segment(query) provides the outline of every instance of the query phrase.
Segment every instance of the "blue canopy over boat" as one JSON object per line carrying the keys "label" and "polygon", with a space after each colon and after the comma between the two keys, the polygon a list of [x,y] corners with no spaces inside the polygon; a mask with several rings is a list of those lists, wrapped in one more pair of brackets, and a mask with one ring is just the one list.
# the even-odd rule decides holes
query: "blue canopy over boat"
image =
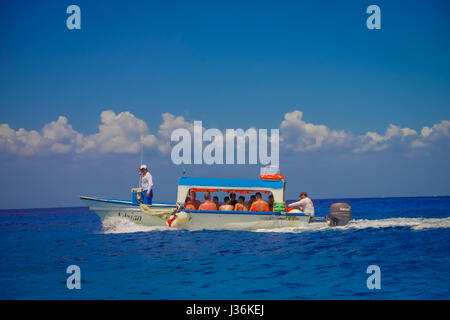
{"label": "blue canopy over boat", "polygon": [[284,182],[281,180],[274,180],[252,179],[232,179],[210,178],[181,177],[179,180],[179,186],[206,187],[224,188],[231,189],[238,189],[242,188],[249,189],[283,189]]}

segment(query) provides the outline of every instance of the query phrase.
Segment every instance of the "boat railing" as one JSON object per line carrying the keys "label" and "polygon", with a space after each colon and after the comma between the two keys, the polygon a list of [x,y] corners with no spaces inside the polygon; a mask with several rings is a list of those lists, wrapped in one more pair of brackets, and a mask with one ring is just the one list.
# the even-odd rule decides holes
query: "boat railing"
{"label": "boat railing", "polygon": [[256,215],[266,215],[270,216],[274,215],[279,216],[305,216],[305,214],[303,213],[291,213],[287,212],[269,211],[239,211],[229,210],[231,211],[225,210],[186,210],[182,209],[183,211],[187,213],[216,214],[235,214]]}

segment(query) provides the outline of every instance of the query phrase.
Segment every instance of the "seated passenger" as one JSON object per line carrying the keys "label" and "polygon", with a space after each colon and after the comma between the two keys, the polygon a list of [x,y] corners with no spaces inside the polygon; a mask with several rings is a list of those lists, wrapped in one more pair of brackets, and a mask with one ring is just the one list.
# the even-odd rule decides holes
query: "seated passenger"
{"label": "seated passenger", "polygon": [[230,204],[230,198],[227,196],[225,196],[224,199],[224,204],[219,207],[219,210],[224,211],[233,211],[234,207]]}
{"label": "seated passenger", "polygon": [[191,200],[191,202],[194,206],[197,211],[201,203],[199,200],[196,200],[196,192],[194,191],[190,191],[190,195],[189,196]]}
{"label": "seated passenger", "polygon": [[193,205],[189,196],[187,196],[185,201],[184,208],[187,210],[196,210],[195,206]]}
{"label": "seated passenger", "polygon": [[268,200],[269,198],[268,206],[269,204],[269,211],[273,211],[274,202],[274,198],[272,194],[270,194]]}
{"label": "seated passenger", "polygon": [[232,206],[236,206],[235,205],[237,202],[236,198],[236,194],[234,193],[230,193],[230,203]]}
{"label": "seated passenger", "polygon": [[205,202],[200,205],[198,209],[199,210],[210,210],[214,211],[217,210],[216,204],[213,202],[211,202],[211,196],[210,192],[205,192],[204,196]]}
{"label": "seated passenger", "polygon": [[269,211],[269,207],[267,202],[262,199],[261,193],[257,192],[256,195],[256,201],[252,203],[250,210],[251,211],[264,211],[268,212]]}
{"label": "seated passenger", "polygon": [[250,199],[247,204],[247,208],[250,209],[253,202],[257,200],[256,199],[255,195],[251,195]]}
{"label": "seated passenger", "polygon": [[[288,204],[288,208],[292,208],[297,207],[301,210],[299,211],[302,212],[313,217],[314,217],[314,211],[315,213],[313,201],[309,198],[306,192],[302,192],[300,195],[301,200],[293,203]],[[290,212],[290,210],[288,211],[286,212]]]}
{"label": "seated passenger", "polygon": [[234,208],[234,211],[248,211],[247,207],[245,205],[245,200],[244,196],[240,196],[238,199],[236,204]]}
{"label": "seated passenger", "polygon": [[218,211],[220,206],[220,205],[218,196],[214,196],[213,199],[213,201],[216,205]]}

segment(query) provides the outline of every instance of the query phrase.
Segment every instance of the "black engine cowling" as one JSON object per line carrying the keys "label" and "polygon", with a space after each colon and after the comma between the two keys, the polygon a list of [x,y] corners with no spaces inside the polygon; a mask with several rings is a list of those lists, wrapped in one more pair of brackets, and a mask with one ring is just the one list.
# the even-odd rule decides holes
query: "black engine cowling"
{"label": "black engine cowling", "polygon": [[348,224],[351,219],[351,208],[349,204],[344,202],[337,202],[332,204],[330,208],[330,212],[329,216],[326,217],[327,221],[327,223],[331,226],[344,226]]}

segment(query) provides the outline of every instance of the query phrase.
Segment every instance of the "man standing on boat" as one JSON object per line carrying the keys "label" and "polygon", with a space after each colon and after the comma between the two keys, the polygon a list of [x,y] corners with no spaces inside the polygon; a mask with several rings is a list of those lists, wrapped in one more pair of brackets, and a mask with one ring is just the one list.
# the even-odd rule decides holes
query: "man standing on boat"
{"label": "man standing on boat", "polygon": [[144,164],[145,165],[141,165],[139,170],[142,175],[142,183],[141,185],[143,189],[143,204],[151,205],[152,203],[153,193],[152,189],[153,185],[153,181],[152,176],[148,170],[146,165]]}
{"label": "man standing on boat", "polygon": [[313,201],[308,197],[306,192],[302,192],[300,195],[301,200],[295,202],[288,205],[289,208],[295,207],[299,207],[302,212],[306,214],[311,216],[313,218],[315,213]]}

